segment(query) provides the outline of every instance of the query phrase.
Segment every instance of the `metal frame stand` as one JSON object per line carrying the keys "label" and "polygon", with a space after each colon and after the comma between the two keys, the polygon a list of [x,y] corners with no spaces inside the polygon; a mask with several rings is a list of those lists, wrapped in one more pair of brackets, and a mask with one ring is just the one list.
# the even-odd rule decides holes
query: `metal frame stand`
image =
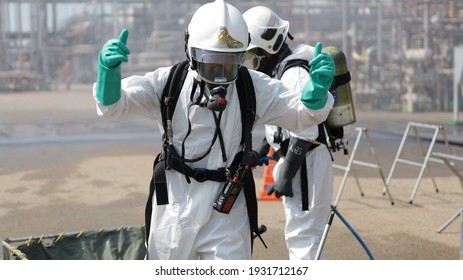
{"label": "metal frame stand", "polygon": [[[440,163],[444,163],[443,159],[438,159],[431,156],[432,150],[436,141],[439,132],[441,132],[443,136],[445,145],[448,149],[451,154],[452,152],[449,143],[444,130],[443,126],[409,122],[407,126],[394,161],[391,168],[390,172],[386,181],[385,192],[390,185],[391,179],[397,165],[397,163],[401,163],[419,167],[420,171],[417,179],[412,193],[409,200],[409,202],[411,205],[416,194],[425,169],[427,169],[431,177],[433,184],[435,188],[436,192],[439,192],[436,184],[435,179],[428,164],[429,161]],[[408,135],[411,128],[412,128],[414,132],[422,153],[424,157],[424,162],[419,162],[413,161],[400,158],[404,145]],[[423,145],[422,139],[418,132],[418,128],[429,129],[434,130],[433,136],[429,147],[427,151],[425,149]]]}
{"label": "metal frame stand", "polygon": [[[385,177],[379,163],[377,156],[367,129],[363,127],[356,127],[356,131],[358,132],[356,140],[352,151],[348,161],[347,166],[337,165],[339,164],[333,164],[333,167],[344,171],[344,175],[341,182],[336,198],[333,204],[335,208],[338,204],[346,182],[348,176],[350,171],[352,171],[354,175],[355,179],[361,195],[362,196],[364,195],[357,175],[355,171],[352,167],[354,164],[366,167],[377,169],[382,180],[384,185],[384,189],[383,194],[387,193],[388,196],[392,205],[394,205],[394,202],[390,193],[386,185]],[[358,146],[363,135],[367,138],[370,151],[375,160],[376,164],[360,161],[354,159],[357,151]]]}
{"label": "metal frame stand", "polygon": [[463,157],[457,156],[458,155],[449,154],[438,152],[433,152],[432,155],[437,157],[441,159],[458,178],[459,178],[460,184],[463,190],[463,175],[460,173],[455,164],[455,161],[458,161],[463,162]]}
{"label": "metal frame stand", "polygon": [[437,230],[437,233],[441,233],[444,230],[459,216],[461,217],[460,228],[460,259],[463,259],[463,208],[456,213],[442,226]]}
{"label": "metal frame stand", "polygon": [[463,208],[462,208],[457,212],[444,224],[437,230],[437,233],[441,233],[444,230],[459,216],[461,216],[463,220],[463,218],[462,211],[463,213]]}
{"label": "metal frame stand", "polygon": [[[460,157],[455,155],[435,152],[434,151],[433,155],[438,157],[444,161],[444,162],[457,177],[459,178],[461,186],[463,190],[463,177],[460,173],[458,169],[456,167],[454,161],[458,161],[463,162],[463,157]],[[460,259],[463,259],[463,208],[462,208],[457,212],[445,223],[437,230],[437,233],[441,233],[444,230],[459,216],[461,217],[460,232]]]}

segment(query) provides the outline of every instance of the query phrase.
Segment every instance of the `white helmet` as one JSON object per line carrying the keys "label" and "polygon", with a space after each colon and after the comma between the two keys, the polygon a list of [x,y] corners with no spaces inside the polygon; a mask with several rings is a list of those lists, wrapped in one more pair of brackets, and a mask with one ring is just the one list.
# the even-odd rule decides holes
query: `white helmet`
{"label": "white helmet", "polygon": [[286,39],[288,35],[289,26],[289,22],[282,19],[271,9],[263,6],[256,6],[246,11],[243,16],[248,26],[251,39],[248,49],[260,48],[271,54],[274,54],[278,52]]}
{"label": "white helmet", "polygon": [[217,0],[214,2],[208,3],[200,7],[194,14],[188,27],[186,36],[187,52],[193,66],[205,81],[214,84],[229,84],[237,78],[238,70],[243,61],[245,53],[249,43],[249,35],[246,23],[240,11],[222,0]]}

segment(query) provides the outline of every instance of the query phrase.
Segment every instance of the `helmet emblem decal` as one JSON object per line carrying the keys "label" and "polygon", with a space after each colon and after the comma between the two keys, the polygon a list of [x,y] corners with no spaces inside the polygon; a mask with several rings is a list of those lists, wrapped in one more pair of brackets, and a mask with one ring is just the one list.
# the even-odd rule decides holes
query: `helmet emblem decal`
{"label": "helmet emblem decal", "polygon": [[225,44],[230,48],[241,48],[243,47],[243,43],[237,40],[230,36],[228,31],[226,27],[224,26],[220,26],[218,32],[218,39],[219,43]]}

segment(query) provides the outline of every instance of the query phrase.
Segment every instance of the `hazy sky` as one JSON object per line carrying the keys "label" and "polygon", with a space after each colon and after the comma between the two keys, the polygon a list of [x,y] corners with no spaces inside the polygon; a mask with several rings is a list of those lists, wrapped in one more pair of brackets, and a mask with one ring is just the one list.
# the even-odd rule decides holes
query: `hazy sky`
{"label": "hazy sky", "polygon": [[[30,31],[31,25],[31,3],[21,3],[20,7],[17,3],[7,3],[5,9],[8,13],[4,16],[3,23],[3,27],[5,31],[14,32],[19,31],[18,14],[18,8],[21,12],[21,25],[22,31],[26,32]],[[58,28],[69,18],[74,15],[81,13],[84,11],[91,13],[97,9],[101,9],[110,11],[111,8],[109,4],[104,5],[98,4],[98,7],[95,5],[84,3],[80,4],[66,3],[59,3],[56,5],[57,11],[57,20]],[[50,29],[52,26],[52,9],[51,11],[52,6],[48,4],[47,9],[47,25]]]}

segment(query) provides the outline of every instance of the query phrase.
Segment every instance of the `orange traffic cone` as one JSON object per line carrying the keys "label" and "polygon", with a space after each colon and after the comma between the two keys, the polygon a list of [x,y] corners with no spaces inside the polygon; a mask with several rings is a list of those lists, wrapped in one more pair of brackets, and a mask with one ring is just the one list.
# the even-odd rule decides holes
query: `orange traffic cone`
{"label": "orange traffic cone", "polygon": [[[276,198],[275,194],[274,193],[270,195],[267,194],[270,189],[274,183],[273,175],[273,171],[275,163],[269,161],[269,164],[265,166],[263,179],[263,183],[261,189],[259,200],[282,200],[282,198]],[[270,156],[269,157],[273,155],[273,150],[271,146],[267,156]]]}

